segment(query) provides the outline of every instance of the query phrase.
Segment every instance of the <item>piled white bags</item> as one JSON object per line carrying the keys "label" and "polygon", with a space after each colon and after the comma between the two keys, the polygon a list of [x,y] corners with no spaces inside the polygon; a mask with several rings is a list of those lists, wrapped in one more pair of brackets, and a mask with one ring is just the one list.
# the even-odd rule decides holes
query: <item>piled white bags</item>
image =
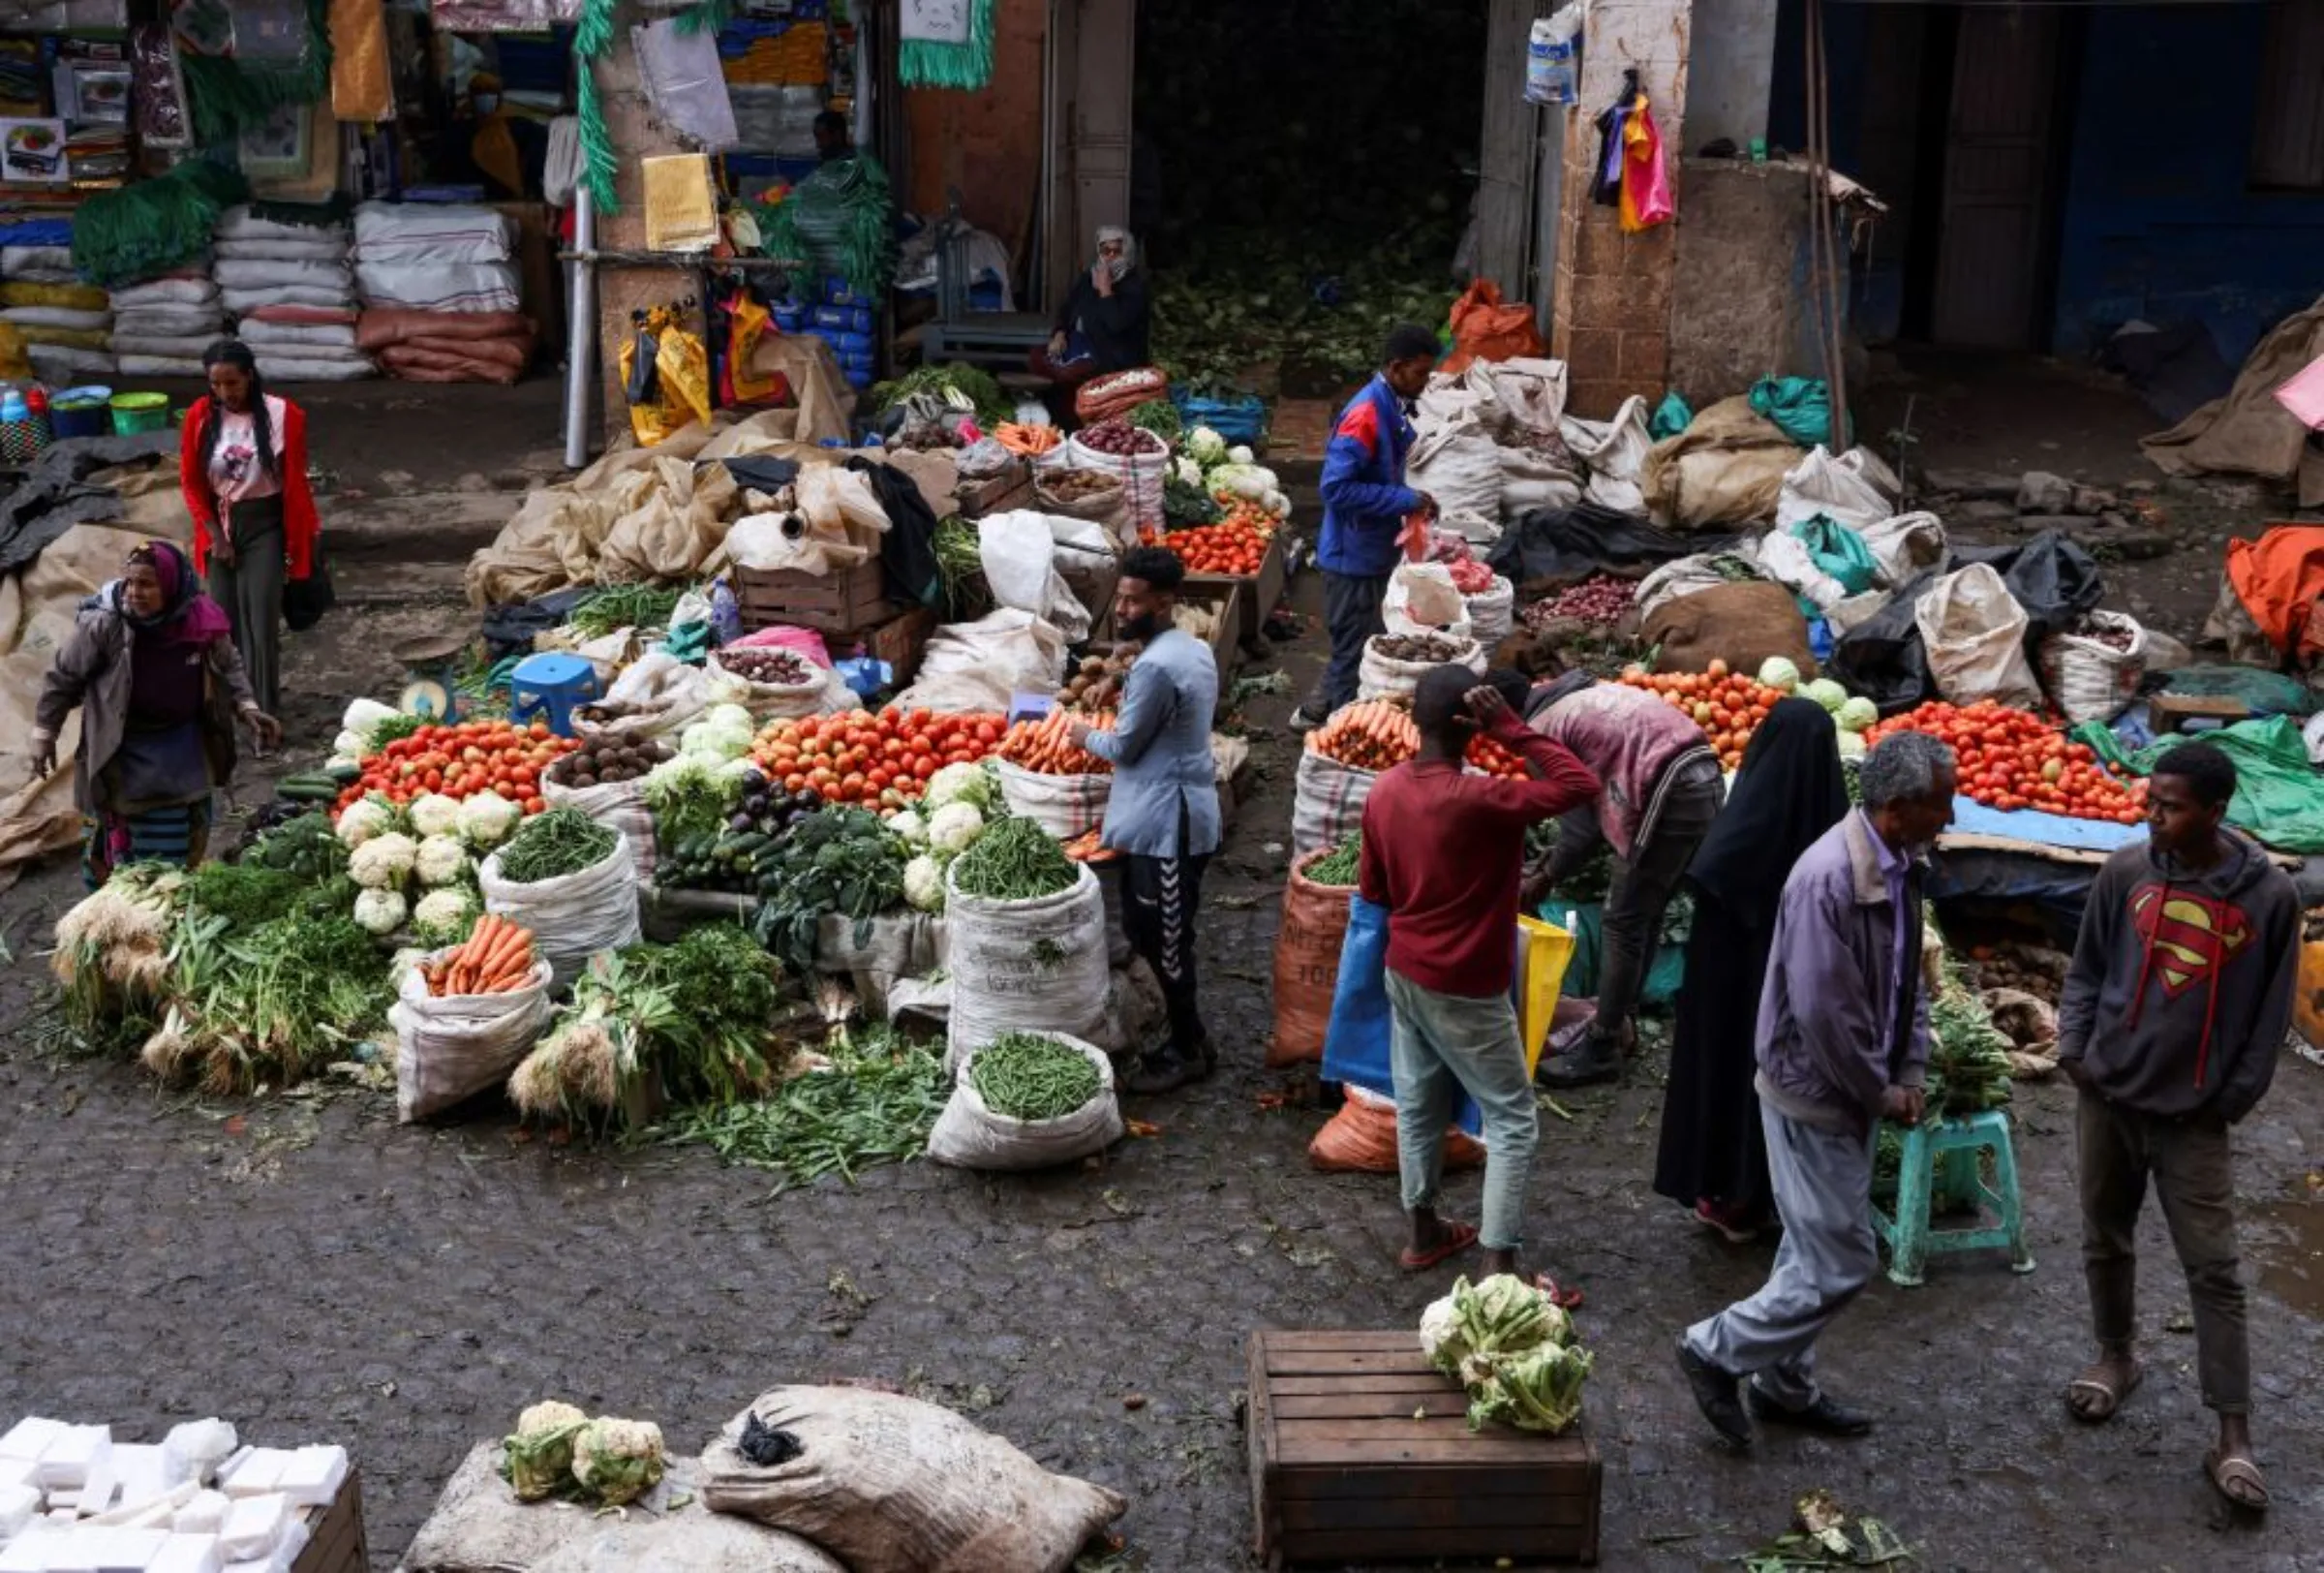
{"label": "piled white bags", "polygon": [[222,216],[216,231],[215,278],[226,310],[237,320],[237,333],[253,350],[262,375],[270,382],[348,381],[376,376],[376,365],[355,344],[356,300],[348,231],[343,226],[317,226],[261,219],[247,207],[236,207]]}
{"label": "piled white bags", "polygon": [[200,377],[203,351],[227,332],[225,308],[218,285],[206,272],[195,267],[114,289],[110,294],[114,320],[113,344],[122,374],[133,377]]}
{"label": "piled white bags", "polygon": [[48,383],[64,385],[111,375],[115,365],[107,338],[112,315],[98,292],[80,283],[67,247],[11,246],[0,250],[0,318],[15,327],[23,341],[36,375]]}
{"label": "piled white bags", "polygon": [[355,210],[355,276],[365,306],[446,313],[514,313],[520,306],[520,277],[514,259],[516,229],[513,220],[488,207],[366,202]]}

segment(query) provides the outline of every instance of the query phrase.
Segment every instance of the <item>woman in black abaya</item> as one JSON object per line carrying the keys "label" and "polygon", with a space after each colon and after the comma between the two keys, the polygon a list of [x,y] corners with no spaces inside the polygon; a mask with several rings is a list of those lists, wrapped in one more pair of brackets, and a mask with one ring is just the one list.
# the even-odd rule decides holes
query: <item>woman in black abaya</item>
{"label": "woman in black abaya", "polygon": [[1813,700],[1779,701],[1754,734],[1732,790],[1688,870],[1695,909],[1675,1028],[1654,1184],[1654,1190],[1694,1210],[1699,1219],[1739,1244],[1772,1220],[1772,1205],[1759,1106],[1754,1088],[1758,1007],[1783,884],[1798,857],[1850,811],[1833,720]]}

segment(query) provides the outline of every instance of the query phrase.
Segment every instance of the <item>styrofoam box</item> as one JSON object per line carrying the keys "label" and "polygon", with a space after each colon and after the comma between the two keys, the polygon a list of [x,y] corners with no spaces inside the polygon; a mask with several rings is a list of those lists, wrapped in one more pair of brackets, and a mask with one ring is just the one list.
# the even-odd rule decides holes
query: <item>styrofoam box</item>
{"label": "styrofoam box", "polygon": [[71,1426],[44,1449],[40,1457],[36,1478],[44,1487],[78,1489],[89,1479],[91,1473],[109,1454],[111,1443],[109,1428],[103,1426]]}
{"label": "styrofoam box", "polygon": [[145,1573],[153,1559],[169,1537],[166,1531],[120,1527],[111,1527],[96,1531],[101,1543],[95,1559],[98,1573]]}
{"label": "styrofoam box", "polygon": [[279,1489],[297,1507],[328,1508],[348,1476],[351,1463],[344,1447],[335,1445],[303,1446],[291,1454],[279,1475]]}
{"label": "styrofoam box", "polygon": [[268,1448],[252,1448],[229,1468],[221,1471],[219,1486],[229,1497],[240,1498],[274,1494],[279,1491],[284,1471],[290,1464],[294,1455],[287,1450]]}
{"label": "styrofoam box", "polygon": [[39,1417],[24,1417],[0,1438],[0,1457],[36,1460],[70,1429],[65,1423]]}
{"label": "styrofoam box", "polygon": [[41,1494],[34,1488],[20,1484],[0,1484],[0,1543],[5,1543],[20,1533],[39,1516],[42,1504]]}
{"label": "styrofoam box", "polygon": [[217,1539],[212,1534],[170,1534],[153,1560],[148,1563],[145,1573],[222,1573],[224,1562]]}
{"label": "styrofoam box", "polygon": [[46,1573],[48,1567],[46,1543],[55,1536],[55,1531],[36,1528],[11,1538],[5,1546],[0,1546],[0,1573]]}
{"label": "styrofoam box", "polygon": [[224,1494],[214,1490],[205,1490],[197,1494],[193,1499],[174,1514],[171,1528],[179,1535],[202,1535],[214,1538],[223,1527],[232,1503]]}
{"label": "styrofoam box", "polygon": [[288,1498],[276,1493],[234,1500],[221,1535],[221,1552],[238,1560],[262,1559],[270,1557],[281,1541],[291,1511]]}

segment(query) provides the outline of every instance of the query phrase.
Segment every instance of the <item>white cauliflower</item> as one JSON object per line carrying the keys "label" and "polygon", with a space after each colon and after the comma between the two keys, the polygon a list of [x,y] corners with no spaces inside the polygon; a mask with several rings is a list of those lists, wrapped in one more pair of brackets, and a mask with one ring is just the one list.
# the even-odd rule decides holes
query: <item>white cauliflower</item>
{"label": "white cauliflower", "polygon": [[956,855],[969,847],[985,829],[984,815],[973,805],[964,801],[955,801],[937,810],[929,822],[929,840],[932,849],[938,854]]}
{"label": "white cauliflower", "polygon": [[460,814],[460,801],[440,793],[429,792],[416,797],[408,808],[408,817],[416,835],[423,838],[450,835],[456,831]]}
{"label": "white cauliflower", "polygon": [[367,796],[349,806],[341,815],[337,822],[337,834],[342,843],[352,848],[358,848],[371,839],[389,832],[394,828],[394,814],[388,806]]}
{"label": "white cauliflower", "polygon": [[652,1423],[602,1416],[588,1423],[575,1435],[571,1472],[578,1486],[604,1506],[621,1506],[644,1495],[663,1477],[664,1446],[660,1429]]}
{"label": "white cauliflower", "polygon": [[902,875],[904,896],[910,907],[925,911],[941,911],[945,904],[945,891],[943,875],[935,857],[923,853],[910,859],[905,865]]}
{"label": "white cauliflower", "polygon": [[520,807],[493,790],[474,794],[460,803],[457,825],[459,835],[471,848],[480,850],[495,847],[513,830],[521,817]]}
{"label": "white cauliflower", "polygon": [[357,884],[375,890],[399,887],[412,873],[417,852],[417,846],[408,835],[391,831],[368,839],[354,848],[350,861],[349,873]]}
{"label": "white cauliflower", "polygon": [[421,884],[432,887],[448,885],[460,879],[470,867],[470,859],[462,843],[451,834],[429,834],[418,843],[414,859],[414,868]]}
{"label": "white cauliflower", "polygon": [[1243,445],[1238,445],[1228,449],[1227,462],[1237,465],[1251,465],[1255,463],[1255,456],[1251,447]]}
{"label": "white cauliflower", "polygon": [[888,820],[888,828],[908,845],[921,846],[927,842],[927,824],[915,811],[904,810],[899,812]]}
{"label": "white cauliflower", "polygon": [[1227,461],[1228,446],[1222,436],[1208,426],[1198,426],[1186,435],[1183,446],[1187,455],[1206,470]]}
{"label": "white cauliflower", "polygon": [[957,802],[963,802],[980,809],[993,808],[998,794],[995,777],[980,763],[953,763],[940,768],[931,780],[923,800],[924,807],[933,813]]}
{"label": "white cauliflower", "polygon": [[418,901],[412,917],[414,935],[423,944],[438,948],[457,944],[466,940],[477,914],[475,897],[463,887],[448,887],[431,890]]}
{"label": "white cauliflower", "polygon": [[1201,488],[1203,481],[1203,472],[1201,466],[1191,457],[1181,456],[1174,461],[1174,476],[1182,483],[1190,487]]}
{"label": "white cauliflower", "polygon": [[408,910],[404,895],[392,889],[367,888],[357,895],[353,909],[353,920],[367,932],[379,937],[392,934],[406,919]]}

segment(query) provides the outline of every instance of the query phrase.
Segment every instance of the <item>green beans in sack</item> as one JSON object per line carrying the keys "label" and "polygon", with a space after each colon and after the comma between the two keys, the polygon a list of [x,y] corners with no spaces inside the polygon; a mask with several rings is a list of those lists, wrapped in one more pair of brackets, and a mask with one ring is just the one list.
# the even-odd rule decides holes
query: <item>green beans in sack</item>
{"label": "green beans in sack", "polygon": [[951,1097],[930,1135],[928,1153],[937,1162],[982,1170],[1032,1170],[1075,1161],[1104,1151],[1124,1134],[1108,1056],[1089,1042],[1055,1033],[1010,1033],[965,1055]]}

